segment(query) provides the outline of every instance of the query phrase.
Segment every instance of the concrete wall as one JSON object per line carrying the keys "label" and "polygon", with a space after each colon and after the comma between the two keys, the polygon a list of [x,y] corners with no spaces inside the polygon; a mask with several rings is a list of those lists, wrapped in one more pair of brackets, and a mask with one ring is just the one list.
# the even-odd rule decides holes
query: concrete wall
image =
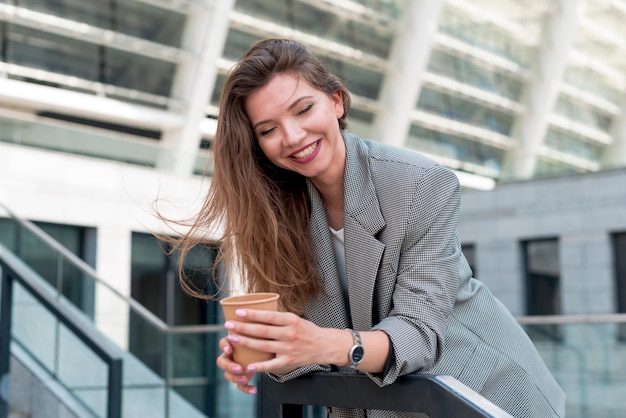
{"label": "concrete wall", "polygon": [[611,233],[626,232],[626,169],[499,185],[492,191],[466,191],[463,195],[460,231],[461,239],[464,244],[475,244],[477,277],[488,285],[515,315],[525,315],[525,297],[524,268],[520,241],[547,238],[558,238],[560,277],[563,314],[585,314],[614,313],[616,309]]}

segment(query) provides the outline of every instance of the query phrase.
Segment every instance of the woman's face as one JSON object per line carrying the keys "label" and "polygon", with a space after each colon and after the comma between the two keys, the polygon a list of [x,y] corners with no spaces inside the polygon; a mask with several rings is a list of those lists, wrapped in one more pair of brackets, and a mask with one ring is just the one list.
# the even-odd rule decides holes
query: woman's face
{"label": "woman's face", "polygon": [[311,86],[303,79],[293,74],[284,73],[275,75],[269,83],[257,90],[246,99],[245,108],[260,146],[267,158],[277,166],[296,172],[312,179],[313,183],[330,183],[342,176],[345,164],[345,149],[337,119],[344,115],[343,100],[340,91],[330,95]]}

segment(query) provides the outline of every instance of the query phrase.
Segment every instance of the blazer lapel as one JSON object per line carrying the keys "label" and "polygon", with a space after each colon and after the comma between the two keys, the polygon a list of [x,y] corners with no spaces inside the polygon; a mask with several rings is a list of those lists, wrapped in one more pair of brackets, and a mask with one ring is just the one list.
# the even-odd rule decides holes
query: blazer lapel
{"label": "blazer lapel", "polygon": [[310,223],[313,245],[314,256],[318,262],[318,266],[323,282],[323,292],[310,300],[305,311],[305,317],[319,325],[319,326],[341,328],[350,326],[349,313],[344,299],[330,232],[322,198],[316,188],[308,181],[308,186],[311,205],[311,216]]}
{"label": "blazer lapel", "polygon": [[330,232],[321,196],[311,182],[307,181],[311,205],[311,229],[314,254],[318,262],[318,267],[322,275],[324,292],[310,300],[304,316],[321,326],[336,327],[352,327],[359,330],[368,330],[373,326],[372,315],[375,283],[385,245],[375,237],[385,225],[369,170],[367,149],[364,143],[345,133],[347,155],[345,177],[344,229],[346,261],[349,295],[349,304],[344,300]]}
{"label": "blazer lapel", "polygon": [[347,155],[345,177],[345,210],[344,208],[346,266],[348,281],[351,317],[353,328],[360,330],[368,330],[373,326],[372,319],[372,312],[374,304],[374,292],[376,279],[385,245],[375,237],[386,224],[381,213],[376,191],[371,178],[367,148],[365,144],[347,133],[346,136]]}

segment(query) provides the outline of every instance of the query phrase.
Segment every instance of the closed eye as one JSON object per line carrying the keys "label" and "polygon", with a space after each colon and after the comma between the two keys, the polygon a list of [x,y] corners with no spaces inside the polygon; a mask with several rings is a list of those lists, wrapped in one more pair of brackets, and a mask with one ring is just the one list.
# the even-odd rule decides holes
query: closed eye
{"label": "closed eye", "polygon": [[309,104],[297,113],[297,115],[301,115],[305,113],[306,113],[312,109],[313,105],[314,104]]}
{"label": "closed eye", "polygon": [[259,132],[258,135],[262,137],[265,136],[269,135],[270,133],[274,131],[275,128],[268,128],[270,129],[266,129]]}

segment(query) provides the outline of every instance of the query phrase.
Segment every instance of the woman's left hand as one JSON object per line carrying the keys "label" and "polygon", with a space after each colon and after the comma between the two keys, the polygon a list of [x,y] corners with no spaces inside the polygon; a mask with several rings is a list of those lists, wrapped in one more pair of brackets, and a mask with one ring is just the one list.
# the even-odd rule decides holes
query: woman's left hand
{"label": "woman's left hand", "polygon": [[[311,364],[343,364],[347,359],[345,344],[337,344],[337,339],[343,338],[347,344],[351,338],[345,330],[322,328],[309,321],[291,313],[249,309],[238,309],[235,315],[252,322],[227,321],[224,326],[229,332],[228,341],[235,346],[239,345],[266,352],[275,353],[275,358],[266,361],[250,364],[247,372],[270,372],[280,374],[289,372],[299,367]],[[343,346],[342,350],[337,348]]]}

